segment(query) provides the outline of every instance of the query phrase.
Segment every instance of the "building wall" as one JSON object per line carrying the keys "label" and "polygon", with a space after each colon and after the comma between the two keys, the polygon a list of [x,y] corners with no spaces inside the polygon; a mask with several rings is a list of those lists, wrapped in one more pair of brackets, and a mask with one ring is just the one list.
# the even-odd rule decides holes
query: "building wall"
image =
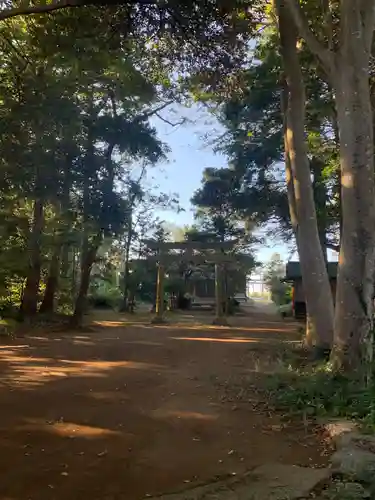
{"label": "building wall", "polygon": [[[293,285],[294,287],[294,300],[297,302],[305,302],[305,296],[302,283],[302,282],[301,278],[300,280],[296,280]],[[330,280],[331,289],[333,297],[333,299],[335,299],[336,293],[336,286],[337,280],[334,278]]]}
{"label": "building wall", "polygon": [[191,291],[189,290],[190,293],[195,296],[203,298],[214,297],[215,297],[215,281],[212,279],[207,278],[209,279],[203,280],[196,280],[191,283]]}
{"label": "building wall", "polygon": [[293,285],[294,289],[294,301],[297,302],[304,302],[305,300],[303,287],[302,282],[302,280],[296,280]]}
{"label": "building wall", "polygon": [[[215,297],[215,279],[210,277],[205,278],[207,279],[192,279],[188,281],[188,291],[191,295],[202,298],[211,298]],[[246,275],[242,273],[228,271],[227,280],[227,292],[229,296],[233,296],[237,293],[246,293]],[[224,281],[223,283],[223,291],[224,289]]]}

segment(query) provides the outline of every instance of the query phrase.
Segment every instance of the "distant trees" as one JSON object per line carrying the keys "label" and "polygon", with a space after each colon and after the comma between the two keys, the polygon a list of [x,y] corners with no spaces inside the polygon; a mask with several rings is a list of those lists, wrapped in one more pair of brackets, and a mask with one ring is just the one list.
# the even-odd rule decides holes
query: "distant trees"
{"label": "distant trees", "polygon": [[[53,311],[56,297],[76,295],[72,323],[80,324],[85,306],[91,271],[104,238],[124,243],[124,298],[127,290],[127,271],[131,245],[140,240],[140,233],[150,228],[140,207],[148,197],[150,207],[155,204],[129,173],[135,163],[154,164],[167,154],[167,147],[159,141],[149,119],[174,102],[182,102],[193,89],[198,74],[219,88],[218,75],[230,75],[245,53],[247,34],[238,26],[247,24],[248,16],[239,15],[231,6],[216,7],[215,2],[205,5],[194,1],[166,6],[151,2],[125,2],[117,6],[104,2],[88,5],[84,2],[42,4],[38,5],[6,3],[0,13],[1,51],[3,56],[0,113],[1,117],[0,144],[2,148],[0,197],[1,201],[1,224],[3,239],[0,258],[7,267],[1,278],[6,300],[19,305],[20,317],[31,320],[38,310],[47,313]],[[8,255],[23,255],[16,264]],[[170,203],[160,198],[155,203]]]}
{"label": "distant trees", "polygon": [[249,250],[255,241],[253,233],[254,225],[252,221],[241,208],[239,202],[240,195],[239,192],[241,185],[235,171],[230,168],[217,169],[213,168],[207,168],[204,172],[201,186],[194,194],[191,200],[196,209],[195,216],[198,228],[216,236],[219,241],[236,240],[236,249]]}
{"label": "distant trees", "polygon": [[271,298],[274,303],[278,305],[283,305],[289,303],[291,300],[291,285],[286,283],[281,280],[285,277],[285,264],[281,258],[280,254],[274,253],[271,257],[269,261],[265,266],[264,273],[265,280],[271,294]]}
{"label": "distant trees", "polygon": [[[30,319],[36,314],[39,304],[41,312],[52,312],[58,289],[65,288],[69,277],[78,284],[73,319],[74,324],[80,324],[84,310],[92,266],[104,237],[117,237],[124,231],[129,215],[129,197],[121,189],[121,184],[131,163],[142,160],[151,165],[162,158],[166,150],[148,121],[161,102],[154,84],[142,76],[132,60],[133,47],[106,50],[106,43],[95,39],[78,38],[66,44],[71,34],[64,17],[57,19],[41,19],[37,22],[14,21],[11,26],[0,24],[3,60],[0,113],[3,125],[0,137],[0,145],[2,149],[0,194],[2,210],[1,228],[4,242],[0,252],[7,268],[3,282],[6,289],[16,280],[25,283],[19,297],[21,318]],[[17,270],[8,266],[4,252],[12,251],[18,247],[23,256]],[[50,49],[58,37],[61,46],[58,53],[51,54]],[[44,297],[39,296],[41,284],[44,288]],[[78,56],[81,50],[86,55],[82,58]],[[20,54],[17,44],[23,46]]]}
{"label": "distant trees", "polygon": [[[4,291],[17,289],[21,316],[32,319],[38,307],[40,285],[46,285],[42,310],[50,311],[56,291],[69,273],[80,282],[74,320],[80,322],[91,270],[98,247],[105,236],[119,237],[129,227],[130,199],[118,188],[124,173],[135,162],[156,163],[166,152],[148,119],[170,103],[192,99],[212,103],[227,131],[219,148],[227,154],[232,168],[207,170],[205,183],[194,197],[202,224],[224,239],[234,233],[245,242],[245,220],[253,224],[278,220],[289,237],[294,234],[300,257],[309,317],[319,345],[333,344],[332,360],[337,369],[348,371],[368,365],[372,351],[375,221],[372,67],[375,0],[346,0],[321,2],[293,0],[257,1],[250,3],[220,1],[157,2],[125,1],[114,5],[106,0],[92,4],[79,0],[70,2],[34,3],[5,2],[0,13],[0,50],[2,54],[0,93],[0,143],[1,149],[0,219],[2,239],[0,261],[13,268],[0,274]],[[326,248],[340,249],[335,319],[326,269]],[[69,264],[68,248],[80,249]],[[25,255],[29,258],[15,262],[14,255]],[[255,53],[248,48],[255,43]]]}
{"label": "distant trees", "polygon": [[235,263],[222,264],[224,294],[229,297],[229,292],[235,282],[242,283],[243,292],[246,287],[246,276],[250,275],[256,264],[253,252],[254,244],[257,241],[253,234],[254,226],[252,220],[245,215],[244,211],[239,210],[235,202],[239,195],[240,183],[234,171],[230,168],[223,169],[207,168],[204,172],[200,189],[196,190],[191,200],[196,210],[195,214],[196,224],[187,234],[188,239],[210,238],[218,243],[229,241],[233,242],[233,249],[226,252],[234,257]]}

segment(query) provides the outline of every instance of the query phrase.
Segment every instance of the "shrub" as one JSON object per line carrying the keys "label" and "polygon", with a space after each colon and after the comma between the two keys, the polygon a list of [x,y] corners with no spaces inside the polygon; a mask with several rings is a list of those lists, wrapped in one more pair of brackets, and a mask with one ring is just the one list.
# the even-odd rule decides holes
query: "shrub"
{"label": "shrub", "polygon": [[329,364],[321,364],[300,369],[294,369],[291,365],[285,373],[275,374],[270,378],[268,387],[270,396],[275,408],[289,414],[299,414],[314,417],[338,417],[359,420],[367,427],[375,430],[375,386],[364,387],[356,378],[347,378],[342,375],[332,373]]}
{"label": "shrub", "polygon": [[88,302],[89,306],[94,308],[101,309],[114,309],[120,306],[122,300],[122,296],[121,291],[117,288],[105,288],[103,287],[93,291],[88,297]]}

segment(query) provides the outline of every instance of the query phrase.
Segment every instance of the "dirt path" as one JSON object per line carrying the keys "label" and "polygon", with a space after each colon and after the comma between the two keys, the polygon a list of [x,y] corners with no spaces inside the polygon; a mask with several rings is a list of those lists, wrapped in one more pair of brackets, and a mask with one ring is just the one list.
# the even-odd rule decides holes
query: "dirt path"
{"label": "dirt path", "polygon": [[197,482],[205,483],[230,474],[240,474],[258,465],[275,461],[301,465],[324,464],[326,460],[317,437],[307,429],[298,427],[282,429],[275,417],[254,409],[257,403],[257,393],[238,402],[227,396],[225,389],[230,384],[255,383],[272,364],[281,342],[294,340],[293,326],[258,315],[254,318],[239,318],[237,324],[251,323],[251,327],[211,328],[189,321],[174,326],[155,327],[148,324],[124,325],[121,320],[102,322],[101,327],[92,333],[51,334],[46,337],[31,337],[0,346],[1,375],[0,404],[0,500],[137,500],[151,495],[178,490]]}

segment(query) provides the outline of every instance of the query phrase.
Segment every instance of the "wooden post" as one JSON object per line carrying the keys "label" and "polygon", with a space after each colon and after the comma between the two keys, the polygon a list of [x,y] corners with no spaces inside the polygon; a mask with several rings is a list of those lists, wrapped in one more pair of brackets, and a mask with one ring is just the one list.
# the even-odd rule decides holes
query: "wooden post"
{"label": "wooden post", "polygon": [[229,303],[228,282],[228,269],[226,263],[224,263],[222,268],[223,274],[222,280],[223,286],[223,291],[222,296],[224,303],[224,315],[226,318],[229,314]]}
{"label": "wooden post", "polygon": [[222,285],[222,281],[221,264],[215,262],[215,300],[216,306],[215,317],[213,321],[213,325],[227,325],[227,321],[223,313],[223,300]]}
{"label": "wooden post", "polygon": [[164,265],[159,262],[158,265],[157,279],[156,298],[156,304],[155,315],[153,319],[152,318],[152,323],[157,324],[163,323],[164,321],[163,315],[164,311],[164,276],[165,272]]}
{"label": "wooden post", "polygon": [[216,263],[215,266],[215,298],[216,308],[215,312],[216,314],[216,318],[220,318],[222,315],[221,293],[221,288],[220,277],[221,279],[220,272],[220,267],[218,263]]}

